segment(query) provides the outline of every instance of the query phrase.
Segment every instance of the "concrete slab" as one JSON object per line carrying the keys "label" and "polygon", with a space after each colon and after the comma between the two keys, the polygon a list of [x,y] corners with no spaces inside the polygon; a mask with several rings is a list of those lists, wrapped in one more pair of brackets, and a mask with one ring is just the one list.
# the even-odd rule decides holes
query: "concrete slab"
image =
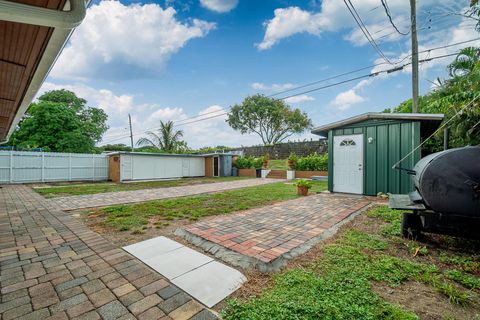
{"label": "concrete slab", "polygon": [[172,282],[180,288],[188,293],[195,298],[201,301],[208,307],[212,307],[224,299],[239,288],[246,281],[246,277],[237,270],[216,261],[213,261],[182,275],[172,280]]}
{"label": "concrete slab", "polygon": [[142,260],[147,259],[151,259],[166,253],[183,247],[183,245],[177,242],[163,236],[159,237],[153,238],[148,240],[137,243],[124,247],[124,251],[125,250],[138,258]]}
{"label": "concrete slab", "polygon": [[159,237],[140,242],[136,244],[124,247],[124,249],[141,260],[150,267],[169,279],[173,283],[205,305],[211,307],[224,299],[240,287],[246,280],[245,276],[237,270],[216,261],[212,258],[200,253],[166,237]]}
{"label": "concrete slab", "polygon": [[213,259],[194,250],[183,246],[181,248],[147,259],[141,259],[142,261],[169,279],[173,279],[179,276],[203,265],[213,260]]}

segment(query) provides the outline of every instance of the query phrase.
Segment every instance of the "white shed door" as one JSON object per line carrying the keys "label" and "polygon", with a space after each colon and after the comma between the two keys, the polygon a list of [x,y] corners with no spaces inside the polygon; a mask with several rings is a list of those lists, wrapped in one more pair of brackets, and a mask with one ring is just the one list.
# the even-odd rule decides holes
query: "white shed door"
{"label": "white shed door", "polygon": [[333,167],[334,173],[333,190],[336,192],[341,192],[359,194],[363,194],[363,135],[343,135],[341,136],[334,136],[333,161]]}
{"label": "white shed door", "polygon": [[133,163],[132,156],[130,155],[121,155],[120,161],[121,165],[121,180],[132,180],[133,178],[133,169],[132,171]]}

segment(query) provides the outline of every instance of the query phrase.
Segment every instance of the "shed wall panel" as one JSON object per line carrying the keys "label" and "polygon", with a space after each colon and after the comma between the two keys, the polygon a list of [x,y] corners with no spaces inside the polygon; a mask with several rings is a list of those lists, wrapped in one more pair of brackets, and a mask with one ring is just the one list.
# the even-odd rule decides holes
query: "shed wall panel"
{"label": "shed wall panel", "polygon": [[149,180],[175,178],[205,176],[205,161],[204,157],[186,157],[171,155],[154,156],[150,155],[142,155],[134,154],[130,155],[126,154],[121,156],[121,174],[122,180]]}

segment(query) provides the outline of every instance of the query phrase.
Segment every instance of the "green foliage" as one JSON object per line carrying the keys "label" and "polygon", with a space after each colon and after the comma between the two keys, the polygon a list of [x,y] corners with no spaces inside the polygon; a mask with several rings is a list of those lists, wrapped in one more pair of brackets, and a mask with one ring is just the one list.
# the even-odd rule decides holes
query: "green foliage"
{"label": "green foliage", "polygon": [[[193,221],[202,217],[215,215],[228,214],[233,212],[268,205],[280,201],[294,199],[298,197],[294,191],[295,187],[290,184],[281,182],[271,184],[227,191],[218,193],[151,201],[129,205],[123,205],[113,206],[97,211],[104,216],[106,225],[120,231],[124,231],[129,230],[134,227],[141,227],[148,223],[149,218],[156,217],[162,222],[180,219],[188,219]],[[322,181],[314,181],[312,187],[315,191],[322,191],[326,189],[326,183]],[[156,227],[160,227],[163,225],[157,222]]]}
{"label": "green foliage", "polygon": [[445,273],[446,277],[464,286],[469,289],[480,289],[480,279],[471,275],[465,273],[461,271],[454,269],[452,270],[447,270]]}
{"label": "green foliage", "polygon": [[[476,145],[480,144],[480,100],[476,101],[464,109],[463,107],[476,97],[480,96],[480,49],[475,47],[469,47],[461,50],[456,58],[448,67],[449,73],[451,78],[444,80],[438,79],[439,84],[435,89],[423,96],[419,97],[419,110],[423,113],[441,113],[445,114],[444,123],[449,122],[446,127],[450,129],[450,139],[449,143],[451,147],[459,147],[467,145]],[[433,139],[428,141],[423,147],[426,152],[434,152],[442,150],[442,140],[443,132],[439,132]],[[411,98],[397,106],[392,112],[407,113],[412,111],[412,105]]]}
{"label": "green foliage", "polygon": [[399,275],[404,269],[411,273],[413,268],[404,266],[401,261],[390,262],[385,259],[376,262],[361,251],[366,248],[381,252],[386,248],[386,244],[380,240],[360,232],[348,232],[339,244],[332,244],[326,246],[324,255],[315,266],[316,271],[299,268],[275,276],[274,286],[266,291],[259,297],[253,298],[243,304],[235,300],[229,301],[227,308],[222,312],[225,320],[250,319],[375,319],[418,319],[414,314],[384,301],[373,291],[369,279],[375,277],[384,279],[396,283],[399,278],[405,278]]}
{"label": "green foliage", "polygon": [[102,136],[108,128],[106,124],[107,116],[103,110],[99,108],[86,107],[87,101],[78,97],[72,92],[65,90],[53,90],[46,93],[39,97],[37,101],[31,104],[12,136],[8,144],[22,148],[42,148],[47,151],[87,153],[92,152],[96,152],[95,144],[100,141]]}
{"label": "green foliage", "polygon": [[257,94],[246,98],[242,103],[233,106],[228,116],[227,122],[234,130],[238,130],[243,134],[250,133],[254,133],[260,136],[265,146],[279,143],[294,134],[303,132],[313,125],[307,114],[298,109],[291,109],[283,100],[279,100],[267,97],[263,95]]}
{"label": "green foliage", "polygon": [[480,263],[478,255],[471,256],[455,255],[449,255],[442,253],[439,258],[443,263],[455,266],[455,267],[467,272],[480,272]]}
{"label": "green foliage", "polygon": [[320,155],[316,153],[304,157],[300,157],[294,162],[294,166],[295,170],[304,171],[327,171],[328,169],[328,154]]}
{"label": "green foliage", "polygon": [[128,146],[124,144],[107,144],[97,148],[99,152],[105,152],[126,151],[131,151],[131,147]]}
{"label": "green foliage", "polygon": [[203,147],[197,150],[194,151],[197,153],[206,154],[210,153],[221,152],[221,153],[228,152],[234,150],[238,149],[237,148],[225,146],[218,146],[214,147]]}
{"label": "green foliage", "polygon": [[174,121],[168,121],[164,122],[160,120],[160,126],[156,133],[151,131],[146,132],[147,137],[143,137],[138,140],[136,144],[141,147],[146,147],[154,149],[153,152],[155,152],[155,150],[168,153],[186,153],[189,149],[186,142],[180,139],[183,137],[183,131],[174,129]]}
{"label": "green foliage", "polygon": [[305,188],[310,189],[312,186],[312,181],[307,180],[303,179],[301,179],[295,182],[295,186],[300,187],[307,187]]}
{"label": "green foliage", "polygon": [[262,168],[263,164],[263,157],[257,158],[251,156],[249,157],[239,157],[234,161],[233,166],[239,169],[252,169],[250,168],[258,169]]}

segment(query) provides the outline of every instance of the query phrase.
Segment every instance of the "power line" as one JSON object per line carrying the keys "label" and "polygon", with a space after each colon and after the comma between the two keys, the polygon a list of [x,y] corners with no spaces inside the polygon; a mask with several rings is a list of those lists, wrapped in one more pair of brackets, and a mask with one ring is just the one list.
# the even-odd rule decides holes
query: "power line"
{"label": "power line", "polygon": [[390,61],[379,47],[377,43],[375,41],[366,27],[358,13],[353,5],[350,0],[343,0],[347,8],[357,24],[364,35],[367,39],[368,41],[371,45],[383,59],[389,63],[391,63]]}
{"label": "power line", "polygon": [[[382,73],[390,74],[402,70],[406,66],[412,64],[410,62],[390,69],[362,75],[331,84],[311,89],[294,94],[279,98],[276,100],[283,100],[297,96],[332,87],[340,85],[365,78],[375,77]],[[197,119],[192,121],[186,122],[176,125],[178,127],[198,122],[215,118],[226,115],[230,112],[227,111],[222,112],[222,113],[208,117]],[[433,57],[426,59],[419,60],[419,63],[423,63],[438,59],[456,55],[459,53],[457,52],[455,53],[447,54]],[[115,139],[106,141],[105,144],[106,144],[126,138],[128,135]],[[223,111],[221,110],[216,110],[215,112]],[[149,130],[147,130],[140,133],[144,133]],[[186,119],[183,119],[184,122]],[[200,116],[204,116],[204,114]]]}
{"label": "power line", "polygon": [[397,32],[402,35],[408,35],[409,33],[410,32],[405,33],[401,32],[397,27],[393,21],[392,17],[389,10],[388,5],[386,0],[381,0],[382,5],[384,8],[386,14],[391,24],[396,31]]}

